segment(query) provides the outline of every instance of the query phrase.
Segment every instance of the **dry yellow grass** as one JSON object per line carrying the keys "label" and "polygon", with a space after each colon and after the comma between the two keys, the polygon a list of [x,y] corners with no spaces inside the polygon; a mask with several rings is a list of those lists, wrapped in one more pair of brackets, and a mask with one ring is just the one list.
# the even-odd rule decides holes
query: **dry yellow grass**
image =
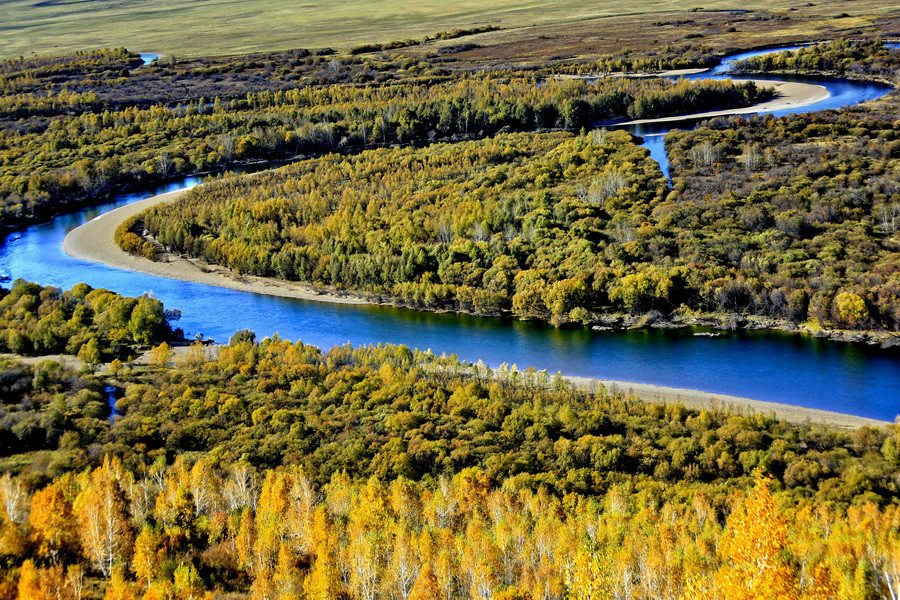
{"label": "dry yellow grass", "polygon": [[[619,38],[618,49],[632,42],[621,37],[659,35],[665,38],[682,36],[650,26],[653,21],[681,14],[694,14],[697,25],[684,26],[683,31],[704,30],[708,12],[688,13],[698,3],[681,0],[614,0],[602,3],[589,0],[460,0],[451,3],[432,0],[356,0],[308,2],[290,2],[286,0],[170,0],[163,2],[72,0],[5,0],[0,15],[0,55],[5,57],[97,47],[125,46],[133,50],[182,55],[230,54],[300,47],[346,47],[368,42],[421,37],[441,30],[492,23],[508,30],[485,38],[502,41],[504,36],[541,42],[540,47],[560,36],[573,43],[576,35],[582,38],[576,45],[591,44],[591,38]],[[860,0],[850,3],[833,1],[813,4],[798,0],[790,5],[778,0],[757,0],[749,5],[728,0],[714,0],[702,3],[705,10],[760,10],[790,17],[789,21],[770,21],[737,27],[738,32],[723,32],[738,46],[757,45],[778,37],[813,37],[826,32],[899,30],[900,9],[894,0]],[[710,35],[714,42],[721,31]],[[836,18],[847,11],[851,16]]]}

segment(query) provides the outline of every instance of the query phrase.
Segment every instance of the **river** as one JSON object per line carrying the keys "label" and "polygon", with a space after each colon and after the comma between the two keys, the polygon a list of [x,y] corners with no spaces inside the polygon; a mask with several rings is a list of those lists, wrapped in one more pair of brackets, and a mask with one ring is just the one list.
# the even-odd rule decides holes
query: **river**
{"label": "river", "polygon": [[[745,52],[732,55],[722,60],[720,64],[707,71],[685,76],[689,80],[709,79],[742,81],[751,79],[756,80],[768,80],[793,81],[824,86],[830,94],[829,98],[816,103],[801,107],[767,112],[777,116],[805,113],[844,107],[879,98],[889,92],[892,88],[884,84],[828,78],[795,77],[783,75],[772,76],[758,75],[739,77],[731,77],[728,72],[734,62],[775,52],[799,49],[800,45],[791,47]],[[642,145],[650,150],[650,154],[659,164],[664,174],[669,178],[668,161],[664,146],[664,136],[673,128],[685,130],[693,128],[704,119],[630,125],[625,128],[643,139]],[[897,44],[888,44],[890,48]]]}
{"label": "river", "polygon": [[[638,382],[700,390],[891,420],[900,412],[900,352],[776,332],[729,333],[717,338],[697,337],[689,331],[660,331],[654,330],[598,332],[585,329],[557,329],[541,323],[450,314],[440,314],[376,306],[339,305],[273,297],[153,277],[74,259],[62,252],[61,243],[68,231],[104,212],[145,197],[199,184],[197,177],[139,194],[123,195],[111,203],[69,214],[11,235],[0,246],[0,273],[67,288],[82,281],[127,295],[150,293],[183,313],[179,324],[190,337],[197,333],[225,342],[238,329],[251,329],[261,337],[276,334],[326,348],[343,343],[365,344],[389,342],[451,354],[497,366],[504,362],[576,375]],[[799,110],[810,111],[863,101],[886,93],[886,87],[854,82],[825,82],[834,95],[828,101]]]}

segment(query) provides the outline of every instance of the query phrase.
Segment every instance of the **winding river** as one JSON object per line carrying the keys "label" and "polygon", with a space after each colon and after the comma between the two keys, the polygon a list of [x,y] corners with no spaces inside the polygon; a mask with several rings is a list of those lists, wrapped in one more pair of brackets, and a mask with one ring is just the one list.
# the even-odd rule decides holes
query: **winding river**
{"label": "winding river", "polygon": [[[731,333],[715,338],[693,336],[692,332],[647,330],[598,332],[584,329],[556,329],[544,324],[514,320],[431,313],[377,306],[343,305],[279,298],[153,277],[74,259],[62,252],[61,243],[68,231],[104,212],[148,196],[197,185],[198,178],[189,178],[166,187],[116,198],[114,202],[59,217],[49,223],[33,226],[9,236],[0,246],[0,273],[67,288],[81,281],[128,295],[152,293],[169,307],[182,310],[180,325],[190,337],[197,333],[225,342],[236,329],[251,329],[261,337],[276,334],[326,348],[348,342],[359,344],[392,342],[496,365],[507,362],[575,375],[655,384],[792,404],[892,421],[900,411],[900,352],[776,332]],[[825,85],[833,95],[828,100],[798,110],[806,112],[861,102],[884,95],[889,88],[873,84],[815,79],[810,82]],[[689,128],[689,122],[634,127],[634,132],[643,135],[655,157],[665,166],[661,132],[672,127]],[[727,64],[712,70],[712,76],[722,77]]]}
{"label": "winding river", "polygon": [[[743,77],[732,77],[727,74],[733,63],[744,59],[787,50],[796,50],[802,46],[788,47],[734,54],[722,60],[720,64],[710,70],[685,76],[686,79],[696,80],[701,79],[762,80],[791,81],[820,85],[826,88],[830,95],[827,99],[802,107],[767,111],[776,116],[812,112],[829,109],[836,109],[883,97],[892,88],[883,84],[828,78],[794,77],[783,75],[772,76],[758,75]],[[664,174],[669,177],[668,161],[664,146],[664,135],[673,128],[682,129],[691,129],[704,119],[667,122],[659,122],[626,126],[628,130],[644,139],[642,144],[649,149],[652,157],[659,163]],[[889,47],[897,47],[897,44],[888,44]]]}

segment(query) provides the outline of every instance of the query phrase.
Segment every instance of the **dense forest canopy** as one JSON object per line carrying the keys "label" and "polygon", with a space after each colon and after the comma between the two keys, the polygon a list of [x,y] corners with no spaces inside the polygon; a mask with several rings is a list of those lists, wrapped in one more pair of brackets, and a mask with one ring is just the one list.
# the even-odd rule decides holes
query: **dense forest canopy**
{"label": "dense forest canopy", "polygon": [[[344,53],[330,48],[293,50],[242,55],[185,58],[167,55],[143,67],[138,55],[123,48],[83,51],[70,54],[22,57],[0,62],[0,86],[5,104],[0,115],[4,121],[35,115],[45,116],[97,110],[119,110],[130,106],[175,105],[217,98],[224,100],[245,97],[248,92],[279,91],[331,84],[358,86],[398,83],[435,84],[474,75],[486,69],[453,55],[465,45],[443,48],[440,52],[418,57],[401,54],[395,50],[415,45],[414,40],[397,40],[381,44],[355,47]],[[594,75],[605,72],[628,71],[637,72],[713,65],[720,55],[704,44],[674,43],[647,51],[624,48],[614,54],[591,60],[555,61],[513,69],[506,65],[496,65],[490,69],[493,73],[540,79],[559,74]],[[433,39],[454,39],[478,33],[475,29],[437,32]],[[60,95],[80,97],[90,102],[53,105],[45,99]]]}
{"label": "dense forest canopy", "polygon": [[853,329],[900,329],[897,220],[898,133],[877,111],[857,114],[732,120],[730,125],[673,133],[668,138],[674,187],[668,191],[654,161],[623,131],[598,131],[588,135],[548,134],[501,135],[485,141],[368,152],[353,157],[329,156],[258,175],[225,179],[194,190],[177,203],[158,206],[145,215],[145,226],[165,247],[242,272],[366,291],[418,307],[592,322],[607,312],[732,313]]}
{"label": "dense forest canopy", "polygon": [[[71,373],[47,363],[35,367],[8,362],[3,365],[3,463],[20,474],[0,478],[0,553],[18,576],[1,581],[5,596],[24,598],[202,598],[208,589],[223,598],[521,598],[549,600],[630,597],[842,599],[856,596],[889,598],[898,574],[900,426],[843,432],[719,408],[697,411],[675,404],[648,404],[603,390],[580,390],[545,373],[486,368],[397,346],[316,348],[275,338],[257,343],[249,332],[240,332],[216,355],[199,345],[174,360],[166,344],[153,349],[149,367],[122,368],[112,381],[126,389],[110,421],[97,376]],[[772,567],[760,573],[750,569],[761,560]]]}
{"label": "dense forest canopy", "polygon": [[[867,504],[847,509],[787,501],[771,492],[767,480],[760,479],[753,490],[733,495],[724,506],[714,504],[703,490],[687,492],[672,501],[662,501],[651,491],[622,486],[594,499],[575,494],[564,497],[492,485],[480,471],[470,470],[428,486],[400,478],[387,483],[374,478],[358,483],[339,472],[324,486],[317,485],[299,468],[258,472],[240,463],[221,473],[202,460],[134,473],[113,459],[94,470],[61,477],[32,494],[17,479],[0,478],[3,520],[0,551],[9,562],[21,562],[17,584],[8,578],[0,584],[4,596],[31,600],[85,598],[198,600],[204,598],[426,600],[436,599],[593,600],[679,598],[834,600],[857,597],[890,598],[897,586],[898,508]],[[109,578],[101,596],[93,572]]]}
{"label": "dense forest canopy", "polygon": [[734,119],[690,132],[674,132],[667,139],[674,185],[681,198],[666,216],[674,221],[693,224],[704,232],[706,252],[729,259],[741,267],[743,276],[722,288],[723,299],[736,310],[763,310],[797,319],[810,318],[822,324],[832,322],[842,327],[900,329],[900,138],[895,125],[899,98],[892,94],[879,105],[845,111],[779,118]]}
{"label": "dense forest canopy", "polygon": [[[453,59],[420,59],[390,53],[404,44],[340,55],[333,50],[297,50],[233,57],[181,60],[171,55],[140,69],[141,59],[123,48],[0,61],[0,226],[8,229],[121,190],[147,186],[185,174],[220,170],[236,163],[371,146],[490,135],[500,130],[577,129],[590,122],[688,112],[697,108],[743,106],[766,98],[769,93],[752,85],[733,85],[721,82],[684,83],[627,80],[592,82],[555,79],[560,68],[516,72],[499,66],[484,73],[463,65],[452,70],[439,66]],[[443,40],[472,33],[448,31],[436,35]],[[676,55],[674,46],[664,56]]]}
{"label": "dense forest canopy", "polygon": [[142,63],[140,56],[123,48],[80,51],[69,54],[23,57],[0,61],[0,88],[6,95],[10,92],[27,92],[38,93],[43,89],[59,87],[69,87],[74,81],[87,85],[90,81],[97,82],[120,76]]}
{"label": "dense forest canopy", "polygon": [[163,245],[248,273],[329,284],[392,295],[418,306],[499,312],[514,309],[521,315],[542,315],[547,312],[544,287],[555,283],[559,302],[552,315],[565,319],[585,301],[597,259],[597,246],[615,232],[616,222],[610,223],[611,212],[647,212],[666,190],[659,168],[626,132],[620,131],[579,137],[561,133],[503,135],[485,141],[434,145],[421,149],[376,150],[349,157],[333,155],[247,178],[225,178],[173,205],[154,208],[144,221]]}

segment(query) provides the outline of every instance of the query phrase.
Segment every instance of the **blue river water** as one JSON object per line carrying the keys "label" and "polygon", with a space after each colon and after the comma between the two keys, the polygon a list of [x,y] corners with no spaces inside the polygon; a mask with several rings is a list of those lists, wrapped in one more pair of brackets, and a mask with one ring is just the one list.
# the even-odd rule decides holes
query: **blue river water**
{"label": "blue river water", "polygon": [[[760,75],[731,77],[728,72],[734,62],[752,57],[788,50],[796,50],[801,46],[794,46],[758,51],[750,51],[732,55],[723,60],[720,64],[707,71],[685,76],[691,80],[710,79],[739,81],[751,79],[756,80],[768,80],[793,81],[824,86],[830,95],[827,99],[807,106],[766,112],[777,116],[806,113],[849,106],[882,97],[893,88],[889,86],[877,83],[827,78],[794,77],[784,75],[770,76]],[[666,177],[670,177],[667,157],[664,145],[665,134],[674,129],[690,130],[703,120],[698,119],[624,126],[630,131],[643,138],[642,145],[650,150],[650,154],[659,164]],[[896,49],[900,44],[885,44],[889,47]]]}
{"label": "blue river water", "polygon": [[[342,305],[272,297],[177,281],[115,269],[68,257],[60,246],[68,231],[104,212],[148,196],[198,184],[199,178],[189,178],[168,186],[117,198],[114,202],[60,217],[11,235],[0,245],[0,274],[67,288],[82,281],[127,295],[149,293],[182,312],[181,326],[189,337],[199,332],[223,343],[238,329],[251,329],[261,337],[277,334],[325,348],[348,342],[356,344],[397,343],[498,366],[503,362],[577,375],[689,388],[892,420],[900,413],[900,351],[829,341],[778,332],[727,333],[719,338],[697,337],[689,331],[595,331],[584,329],[557,329],[541,323],[453,314],[440,314],[377,306]],[[866,99],[876,91],[868,84],[844,82],[849,103]]]}

